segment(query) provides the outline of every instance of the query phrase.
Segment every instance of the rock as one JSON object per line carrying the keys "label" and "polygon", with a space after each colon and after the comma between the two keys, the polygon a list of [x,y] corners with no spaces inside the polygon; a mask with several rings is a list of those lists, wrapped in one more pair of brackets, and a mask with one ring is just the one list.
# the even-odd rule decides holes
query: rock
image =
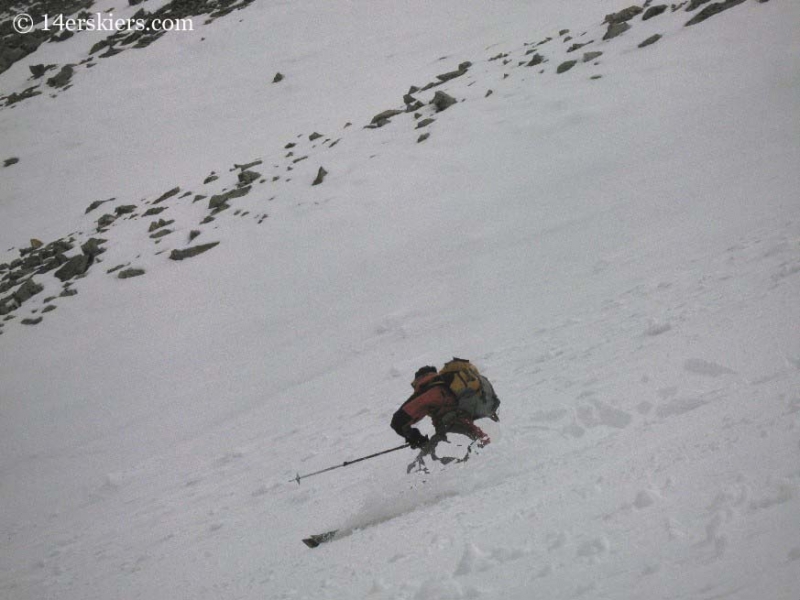
{"label": "rock", "polygon": [[148,231],[150,233],[158,229],[165,227],[170,224],[174,223],[174,220],[167,221],[163,219],[159,219],[158,221],[153,221],[150,225]]}
{"label": "rock", "polygon": [[230,191],[225,193],[212,196],[209,200],[209,209],[216,210],[223,210],[228,207],[227,202],[232,199],[244,196],[251,190],[251,187],[245,186]]}
{"label": "rock", "polygon": [[160,238],[170,234],[174,231],[173,230],[167,229],[162,229],[149,236],[152,239],[160,239]]}
{"label": "rock", "polygon": [[142,216],[145,217],[150,216],[154,216],[159,214],[165,210],[169,207],[163,206],[165,207],[154,207],[150,208],[144,212]]}
{"label": "rock", "polygon": [[544,57],[538,53],[534,53],[529,62],[524,65],[527,67],[531,67],[536,66],[544,62]]}
{"label": "rock", "polygon": [[693,18],[684,25],[689,26],[705,21],[707,19],[733,7],[743,3],[746,0],[725,0],[724,2],[720,2],[709,5],[701,11]]}
{"label": "rock", "polygon": [[34,79],[40,78],[46,73],[47,69],[46,65],[42,64],[37,64],[33,65],[29,65],[29,69]]}
{"label": "rock", "polygon": [[600,51],[594,51],[592,52],[588,52],[584,53],[583,57],[583,61],[584,63],[589,62],[598,58],[604,53]]}
{"label": "rock", "polygon": [[610,23],[606,33],[602,40],[609,40],[614,38],[620,35],[632,27],[626,22],[621,22],[619,23]]}
{"label": "rock", "polygon": [[86,208],[85,213],[86,214],[94,210],[103,204],[111,201],[115,199],[113,198],[106,200],[98,200],[94,201]]}
{"label": "rock", "polygon": [[44,245],[42,241],[38,239],[34,238],[30,239],[30,246],[32,250],[36,250],[40,248]]}
{"label": "rock", "polygon": [[701,6],[701,5],[706,4],[712,0],[690,0],[685,12],[691,12],[695,10]]}
{"label": "rock", "polygon": [[66,288],[58,295],[61,297],[69,297],[77,295],[78,291],[70,288]]}
{"label": "rock", "polygon": [[655,35],[651,36],[639,44],[638,47],[641,48],[648,46],[656,42],[661,39],[662,36],[659,34],[653,34]]}
{"label": "rock", "polygon": [[120,271],[117,277],[120,279],[126,279],[140,276],[145,274],[145,270],[138,268],[131,268]]}
{"label": "rock", "polygon": [[71,258],[60,268],[54,273],[55,277],[56,277],[63,282],[83,274],[87,272],[92,262],[92,256],[85,254],[80,254]]}
{"label": "rock", "polygon": [[69,83],[74,73],[74,69],[72,65],[64,65],[57,75],[46,80],[48,86],[56,88],[63,88]]}
{"label": "rock", "polygon": [[643,12],[643,10],[640,6],[633,5],[616,13],[612,13],[605,16],[604,23],[615,24],[626,22]]}
{"label": "rock", "polygon": [[285,76],[281,73],[277,72],[274,77],[272,82],[274,83],[278,83],[284,80]]}
{"label": "rock", "polygon": [[244,170],[238,174],[238,186],[248,186],[261,177],[261,174],[257,172],[248,170]]}
{"label": "rock", "polygon": [[431,102],[436,108],[438,112],[444,111],[451,106],[457,103],[456,99],[446,93],[441,91],[437,91],[434,96]]}
{"label": "rock", "polygon": [[323,168],[325,167],[320,166],[317,175],[315,179],[312,183],[312,187],[320,184],[324,181],[325,176],[329,173]]}
{"label": "rock", "polygon": [[375,115],[372,119],[370,124],[376,127],[381,127],[390,121],[389,119],[397,115],[406,112],[403,110],[393,109],[389,109]]}
{"label": "rock", "polygon": [[106,214],[98,218],[97,222],[98,230],[109,226],[116,220],[116,215]]}
{"label": "rock", "polygon": [[661,5],[658,5],[649,7],[645,12],[642,17],[643,22],[649,19],[660,15],[665,12],[668,7],[665,3]]}
{"label": "rock", "polygon": [[423,128],[435,122],[435,119],[430,118],[426,118],[419,121],[416,128],[419,129],[419,128]]}
{"label": "rock", "polygon": [[207,184],[217,180],[219,177],[213,173],[207,177],[203,182],[203,184]]}
{"label": "rock", "polygon": [[471,62],[464,62],[459,65],[457,70],[441,74],[435,77],[442,83],[464,75],[472,64]]}
{"label": "rock", "polygon": [[423,142],[429,138],[430,137],[430,133],[425,133],[421,135],[420,135],[417,141],[417,143],[419,143]]}
{"label": "rock", "polygon": [[201,230],[191,230],[189,234],[189,242],[191,242],[201,234]]}
{"label": "rock", "polygon": [[309,141],[313,142],[314,141],[324,136],[321,134],[317,132],[315,132],[310,135],[309,136]]}
{"label": "rock", "polygon": [[566,61],[562,63],[558,66],[556,71],[558,75],[568,71],[572,68],[577,64],[577,60],[569,60],[571,61]]}
{"label": "rock", "polygon": [[80,246],[83,253],[92,257],[95,257],[104,252],[105,252],[105,249],[99,246],[107,241],[107,240],[100,238],[96,238],[92,237]]}
{"label": "rock", "polygon": [[35,295],[43,291],[44,287],[36,282],[32,278],[26,280],[12,295],[15,301],[20,305]]}
{"label": "rock", "polygon": [[136,206],[131,204],[132,205],[122,205],[115,208],[115,213],[118,217],[126,214],[130,214],[136,211]]}
{"label": "rock", "polygon": [[210,243],[194,246],[181,250],[173,250],[170,255],[169,258],[173,260],[182,260],[193,257],[205,252],[218,245],[219,241]]}
{"label": "rock", "polygon": [[241,171],[245,171],[251,169],[251,168],[262,164],[264,162],[260,159],[257,159],[249,163],[243,164],[238,164],[234,163],[232,171],[238,169]]}
{"label": "rock", "polygon": [[43,308],[41,312],[43,314],[56,310],[57,306],[53,304],[49,304],[49,305]]}
{"label": "rock", "polygon": [[18,163],[20,158],[16,157],[11,157],[4,160],[4,167],[8,167]]}
{"label": "rock", "polygon": [[36,325],[42,322],[43,318],[44,317],[38,316],[40,317],[32,318],[26,318],[21,320],[21,323],[25,325]]}
{"label": "rock", "polygon": [[592,43],[592,41],[584,43],[577,43],[573,44],[568,48],[567,53],[570,53],[575,51],[587,45]]}
{"label": "rock", "polygon": [[154,200],[152,204],[158,204],[176,195],[180,192],[180,187],[176,187],[161,195],[160,197]]}

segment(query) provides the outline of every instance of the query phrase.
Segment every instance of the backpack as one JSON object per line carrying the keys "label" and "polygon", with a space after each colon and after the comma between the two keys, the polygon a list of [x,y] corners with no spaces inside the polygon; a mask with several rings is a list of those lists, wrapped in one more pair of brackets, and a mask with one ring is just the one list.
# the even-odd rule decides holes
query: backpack
{"label": "backpack", "polygon": [[497,421],[496,412],[501,402],[495,393],[492,385],[487,378],[480,374],[477,368],[467,360],[454,357],[452,361],[447,362],[439,372],[438,375],[454,394],[457,400],[458,407],[474,419],[490,417]]}

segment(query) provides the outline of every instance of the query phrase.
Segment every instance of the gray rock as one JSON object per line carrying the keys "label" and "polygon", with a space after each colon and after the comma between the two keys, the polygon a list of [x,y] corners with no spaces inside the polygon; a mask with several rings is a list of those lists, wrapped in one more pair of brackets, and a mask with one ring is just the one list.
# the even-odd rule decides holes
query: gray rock
{"label": "gray rock", "polygon": [[43,308],[41,312],[43,314],[56,310],[57,306],[53,304],[49,304],[49,305]]}
{"label": "gray rock", "polygon": [[180,192],[180,187],[176,187],[161,195],[160,197],[154,200],[152,204],[158,204],[176,195]]}
{"label": "gray rock", "polygon": [[245,186],[220,194],[215,195],[210,198],[208,208],[214,210],[223,210],[228,207],[227,202],[232,199],[244,196],[249,193],[252,187]]}
{"label": "gray rock", "polygon": [[116,219],[116,215],[105,214],[99,218],[97,222],[98,229],[107,227],[111,225]]}
{"label": "gray rock", "polygon": [[309,135],[309,141],[313,141],[312,142],[322,137],[323,137],[323,135],[317,132],[313,132],[313,133]]}
{"label": "gray rock", "polygon": [[59,295],[61,297],[69,297],[77,295],[77,290],[69,288],[65,288]]}
{"label": "gray rock", "polygon": [[142,216],[145,217],[150,216],[154,216],[159,214],[165,210],[169,207],[164,206],[162,207],[154,207],[150,208],[144,212]]}
{"label": "gray rock", "polygon": [[35,295],[43,291],[44,287],[36,282],[32,278],[26,280],[12,295],[15,301],[20,305]]}
{"label": "gray rock", "polygon": [[92,237],[80,246],[83,253],[92,257],[95,257],[104,252],[105,252],[105,249],[99,246],[107,241],[107,240],[100,238],[96,238]]}
{"label": "gray rock", "polygon": [[120,279],[126,279],[140,276],[145,274],[145,270],[138,268],[131,268],[120,271],[117,276]]}
{"label": "gray rock", "polygon": [[577,60],[569,60],[571,61],[566,61],[560,64],[557,68],[557,74],[561,74],[566,72],[573,68],[577,64]]}
{"label": "gray rock", "polygon": [[44,317],[38,316],[40,317],[32,318],[26,318],[21,320],[22,325],[36,325],[42,322],[43,318]]}
{"label": "gray rock", "polygon": [[167,221],[163,219],[159,219],[158,221],[152,221],[148,229],[149,234],[150,233],[159,229],[167,226],[175,222],[172,220]]}
{"label": "gray rock", "polygon": [[131,204],[132,205],[123,205],[115,207],[115,214],[118,216],[134,213],[136,209],[136,206]]}
{"label": "gray rock", "polygon": [[281,73],[277,72],[274,77],[273,79],[273,83],[278,83],[284,80],[285,76]]}
{"label": "gray rock", "polygon": [[604,53],[600,51],[591,51],[593,52],[588,52],[584,53],[583,58],[584,59],[582,59],[584,63],[589,62],[598,58]]}
{"label": "gray rock", "polygon": [[633,5],[618,12],[606,15],[603,23],[614,24],[626,22],[643,12],[643,8]]}
{"label": "gray rock", "polygon": [[182,260],[196,256],[209,250],[218,245],[220,242],[213,242],[211,243],[203,244],[180,250],[173,250],[170,255],[169,258],[173,260]]}
{"label": "gray rock", "polygon": [[86,273],[91,265],[92,261],[92,257],[86,254],[80,254],[71,258],[60,268],[53,275],[63,282]]}
{"label": "gray rock", "polygon": [[114,198],[110,198],[112,199],[104,200],[98,200],[94,201],[86,208],[85,213],[86,214],[94,210],[103,204],[114,200]]}
{"label": "gray rock", "polygon": [[16,157],[11,157],[4,160],[4,167],[8,167],[18,163],[20,158]]}
{"label": "gray rock", "polygon": [[370,124],[377,127],[381,127],[387,123],[388,123],[391,118],[397,115],[406,112],[403,110],[389,109],[375,115],[372,119]]}
{"label": "gray rock", "polygon": [[74,73],[74,69],[72,65],[64,65],[57,75],[46,80],[48,86],[56,88],[63,88],[69,83]]}
{"label": "gray rock", "polygon": [[430,133],[425,133],[421,135],[420,135],[418,139],[417,138],[417,143],[419,143],[423,142],[429,138],[430,137]]}
{"label": "gray rock", "polygon": [[607,31],[602,40],[609,40],[614,38],[620,35],[632,27],[626,22],[621,22],[619,23],[613,23],[609,24]]}
{"label": "gray rock", "polygon": [[203,182],[203,184],[208,184],[220,178],[212,172]]}
{"label": "gray rock", "polygon": [[419,121],[416,127],[417,129],[426,127],[427,126],[435,122],[435,119],[430,118],[426,118]]}
{"label": "gray rock", "polygon": [[525,63],[525,67],[531,67],[536,66],[544,62],[544,57],[538,53],[534,53],[529,62]]}
{"label": "gray rock", "polygon": [[431,102],[439,112],[443,111],[455,104],[457,104],[457,100],[451,96],[446,93],[441,91],[437,91],[434,96]]}
{"label": "gray rock", "polygon": [[152,239],[159,239],[167,235],[171,234],[174,230],[166,229],[162,229],[149,236]]}
{"label": "gray rock", "polygon": [[660,15],[665,12],[668,8],[666,4],[662,4],[649,7],[645,12],[642,17],[643,22],[649,19]]}
{"label": "gray rock", "polygon": [[701,6],[711,1],[712,0],[690,0],[685,12],[691,12],[695,10]]}
{"label": "gray rock", "polygon": [[702,10],[693,18],[684,25],[689,26],[697,24],[724,11],[743,3],[746,0],[725,0],[725,1],[712,4]]}
{"label": "gray rock", "polygon": [[238,186],[242,187],[244,186],[248,186],[257,180],[261,177],[261,173],[249,170],[244,170],[238,174]]}
{"label": "gray rock", "polygon": [[328,173],[324,168],[325,167],[320,166],[316,177],[314,181],[312,182],[312,186],[315,186],[321,184]]}
{"label": "gray rock", "polygon": [[641,48],[648,46],[656,42],[661,39],[662,36],[659,34],[653,34],[655,35],[651,36],[639,44],[638,47]]}

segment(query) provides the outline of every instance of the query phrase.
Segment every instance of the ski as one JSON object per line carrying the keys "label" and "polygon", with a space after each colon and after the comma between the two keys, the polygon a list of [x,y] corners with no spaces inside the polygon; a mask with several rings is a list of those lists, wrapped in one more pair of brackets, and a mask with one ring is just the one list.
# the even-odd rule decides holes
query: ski
{"label": "ski", "polygon": [[320,534],[312,535],[302,540],[304,544],[310,548],[316,548],[321,544],[333,540],[338,530],[334,530],[324,533]]}

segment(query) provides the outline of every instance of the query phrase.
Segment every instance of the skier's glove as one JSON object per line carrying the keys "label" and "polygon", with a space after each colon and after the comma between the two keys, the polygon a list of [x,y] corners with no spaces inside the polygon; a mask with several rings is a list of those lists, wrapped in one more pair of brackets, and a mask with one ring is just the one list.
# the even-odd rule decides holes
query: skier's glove
{"label": "skier's glove", "polygon": [[423,447],[428,444],[429,440],[428,436],[424,435],[416,428],[412,428],[408,433],[406,439],[412,449],[418,449]]}

